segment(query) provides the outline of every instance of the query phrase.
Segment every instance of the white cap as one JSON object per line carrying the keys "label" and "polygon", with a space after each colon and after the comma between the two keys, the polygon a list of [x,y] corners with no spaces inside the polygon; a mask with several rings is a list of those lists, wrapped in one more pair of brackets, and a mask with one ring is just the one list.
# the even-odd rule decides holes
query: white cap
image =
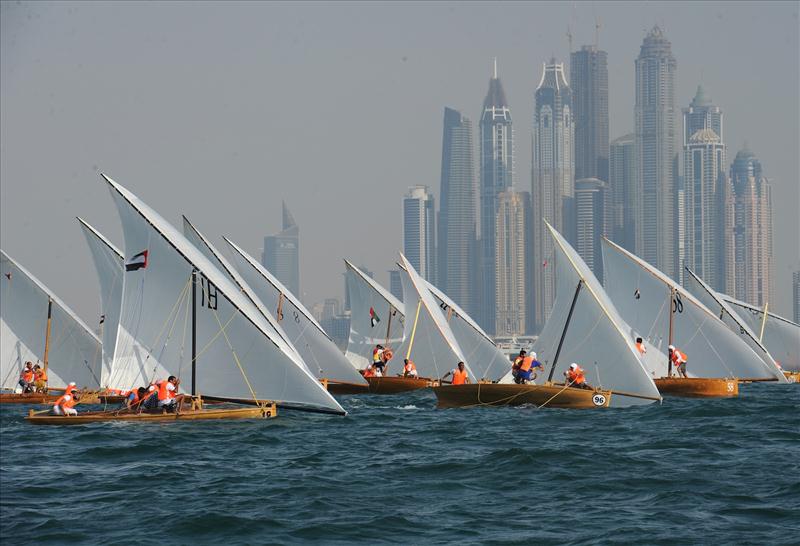
{"label": "white cap", "polygon": [[577,369],[578,367],[579,366],[575,363],[571,363],[573,364],[570,364],[570,369]]}
{"label": "white cap", "polygon": [[670,350],[675,350],[675,349],[674,345],[669,345],[668,348]]}
{"label": "white cap", "polygon": [[76,386],[76,383],[75,382],[71,382],[70,381],[69,386]]}
{"label": "white cap", "polygon": [[531,352],[530,355],[533,359],[537,359],[537,353],[535,352]]}

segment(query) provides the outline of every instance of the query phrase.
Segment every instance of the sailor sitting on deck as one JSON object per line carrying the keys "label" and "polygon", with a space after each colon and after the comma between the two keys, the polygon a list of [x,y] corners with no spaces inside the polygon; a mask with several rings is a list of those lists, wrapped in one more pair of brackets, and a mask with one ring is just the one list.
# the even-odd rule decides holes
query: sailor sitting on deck
{"label": "sailor sitting on deck", "polygon": [[686,365],[688,361],[688,358],[685,353],[683,353],[672,345],[668,346],[669,355],[668,355],[673,364],[676,368],[680,376],[684,378],[688,378],[686,370]]}
{"label": "sailor sitting on deck", "polygon": [[165,381],[161,381],[156,384],[158,401],[158,407],[170,410],[175,408],[177,401],[177,389],[180,382],[175,376],[171,376]]}
{"label": "sailor sitting on deck", "polygon": [[75,404],[79,401],[80,397],[79,393],[75,392],[69,394],[65,394],[58,398],[54,404],[52,411],[54,415],[72,416],[77,415],[77,410],[74,409]]}
{"label": "sailor sitting on deck", "polygon": [[135,389],[130,390],[126,397],[125,402],[125,406],[129,409],[136,409],[144,398],[146,397],[147,392],[147,388],[143,387],[139,387],[138,389],[134,388]]}
{"label": "sailor sitting on deck", "polygon": [[411,377],[415,378],[418,377],[418,374],[415,363],[409,359],[404,359],[404,364],[403,377]]}
{"label": "sailor sitting on deck", "polygon": [[20,372],[19,385],[22,389],[22,392],[25,393],[33,392],[34,386],[35,375],[32,362],[27,361],[22,371]]}
{"label": "sailor sitting on deck", "polygon": [[520,363],[515,373],[513,373],[516,384],[524,384],[535,379],[536,377],[535,370],[542,371],[544,366],[537,359],[537,354],[533,351],[530,356],[525,356]]}
{"label": "sailor sitting on deck", "polygon": [[36,392],[45,393],[47,390],[47,383],[48,377],[46,372],[39,364],[35,364],[33,368],[34,372],[34,378],[35,388]]}
{"label": "sailor sitting on deck", "polygon": [[567,371],[564,375],[566,376],[568,386],[585,389],[593,389],[590,385],[586,383],[585,374],[584,370],[576,363],[572,363]]}
{"label": "sailor sitting on deck", "polygon": [[461,385],[469,383],[469,379],[465,367],[464,362],[459,362],[456,368],[452,370],[446,374],[442,377],[442,383],[447,377],[452,375],[452,385]]}

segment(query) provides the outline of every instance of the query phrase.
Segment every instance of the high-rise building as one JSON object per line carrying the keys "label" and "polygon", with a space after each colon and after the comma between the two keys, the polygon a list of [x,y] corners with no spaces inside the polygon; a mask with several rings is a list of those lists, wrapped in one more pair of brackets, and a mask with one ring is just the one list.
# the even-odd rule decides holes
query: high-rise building
{"label": "high-rise building", "polygon": [[423,278],[430,281],[436,281],[435,244],[435,216],[434,197],[428,190],[427,186],[414,186],[409,188],[409,193],[403,197],[403,232],[404,254],[410,262]]}
{"label": "high-rise building", "polygon": [[601,237],[609,235],[609,225],[606,212],[608,199],[607,183],[594,177],[576,180],[575,187],[575,202],[577,227],[576,232],[576,250],[601,283],[603,279],[603,267],[601,251]]}
{"label": "high-rise building", "polygon": [[516,336],[528,333],[530,316],[530,300],[528,291],[531,262],[529,243],[531,214],[530,195],[526,192],[517,192],[509,189],[498,194],[498,207],[496,221],[496,325],[494,330],[498,336]]}
{"label": "high-rise building", "polygon": [[282,230],[278,233],[264,238],[264,245],[262,257],[262,264],[269,271],[293,294],[299,298],[303,298],[300,292],[299,249],[299,228],[284,201],[282,207]]}
{"label": "high-rise building", "polygon": [[635,64],[636,80],[635,103],[635,144],[637,164],[637,190],[636,254],[674,278],[677,270],[677,239],[678,229],[675,184],[677,158],[676,149],[676,102],[675,98],[677,63],[671,52],[671,45],[659,27],[655,26],[645,37]]}
{"label": "high-rise building", "polygon": [[608,221],[611,225],[611,237],[615,242],[631,252],[635,252],[635,230],[637,199],[636,168],[634,144],[635,140],[634,134],[630,133],[615,140],[610,144],[609,181],[609,188],[611,195],[611,205]]}
{"label": "high-rise building", "polygon": [[707,283],[716,290],[724,291],[723,256],[721,252],[724,233],[721,227],[721,220],[724,216],[724,211],[720,210],[720,204],[725,205],[719,193],[725,183],[724,171],[725,157],[725,147],[718,135],[711,129],[705,128],[697,131],[692,135],[684,149],[684,154],[685,244],[685,265],[689,267]]}
{"label": "high-rise building", "polygon": [[489,85],[489,89],[484,102],[480,125],[480,186],[481,190],[480,215],[480,269],[482,289],[478,319],[481,326],[490,333],[494,330],[496,306],[495,295],[495,267],[497,194],[513,186],[514,159],[513,129],[510,109],[497,73],[497,64],[495,60],[493,73]]}
{"label": "high-rise building", "polygon": [[[437,286],[468,313],[473,314],[477,311],[479,288],[477,284],[477,250],[476,173],[474,159],[473,123],[456,110],[445,108],[442,144],[442,157],[440,189],[440,210],[438,220],[438,235]],[[391,291],[402,300],[402,289],[399,288],[399,295]],[[400,288],[399,272],[396,280]],[[389,276],[392,283],[395,277]]]}
{"label": "high-rise building", "polygon": [[703,86],[698,84],[696,94],[689,106],[683,109],[683,146],[687,146],[691,137],[698,131],[702,129],[711,129],[719,136],[720,140],[724,142],[723,126],[723,117],[721,108],[713,104],[710,98],[706,96]]}
{"label": "high-rise building", "polygon": [[795,323],[800,323],[800,270],[793,272],[793,319]]}
{"label": "high-rise building", "polygon": [[533,300],[535,331],[540,330],[549,315],[555,296],[555,284],[554,269],[551,264],[553,253],[553,241],[544,224],[544,219],[574,244],[575,219],[574,214],[574,125],[572,113],[572,94],[564,73],[564,65],[553,60],[544,64],[542,77],[536,91],[533,120],[532,204],[533,208]]}
{"label": "high-rise building", "polygon": [[572,91],[573,113],[575,128],[575,179],[596,178],[609,182],[609,94],[607,60],[607,53],[594,46],[582,46],[580,50],[571,53],[569,85]]}
{"label": "high-rise building", "polygon": [[389,276],[389,289],[390,293],[396,297],[399,301],[403,302],[403,295],[402,282],[400,273],[399,269],[388,270]]}
{"label": "high-rise building", "polygon": [[733,240],[726,247],[726,270],[728,282],[732,281],[733,286],[725,286],[726,290],[738,299],[759,307],[768,302],[772,303],[773,255],[772,247],[773,243],[771,189],[768,179],[764,176],[761,164],[752,152],[746,147],[738,152],[731,166],[729,191],[732,210],[727,216],[726,237]]}

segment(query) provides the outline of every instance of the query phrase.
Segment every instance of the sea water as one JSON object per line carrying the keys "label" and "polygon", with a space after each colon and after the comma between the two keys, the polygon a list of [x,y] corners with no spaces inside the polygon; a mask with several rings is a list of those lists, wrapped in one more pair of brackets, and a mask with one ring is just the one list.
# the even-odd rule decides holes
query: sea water
{"label": "sea water", "polygon": [[664,403],[626,409],[576,411],[527,407],[437,410],[433,393],[427,390],[396,396],[345,396],[340,399],[350,415],[339,417],[284,411],[274,420],[164,423],[103,423],[72,427],[31,426],[22,419],[28,408],[13,405],[0,407],[0,538],[4,544],[303,544],[738,544],[771,545],[800,543],[800,385],[751,384],[742,386],[738,399],[665,399]]}

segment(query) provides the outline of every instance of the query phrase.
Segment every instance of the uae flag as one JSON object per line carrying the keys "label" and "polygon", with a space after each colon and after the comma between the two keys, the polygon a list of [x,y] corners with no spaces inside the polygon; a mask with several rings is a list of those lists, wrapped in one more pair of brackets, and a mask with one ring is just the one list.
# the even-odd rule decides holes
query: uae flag
{"label": "uae flag", "polygon": [[375,327],[380,321],[379,317],[374,310],[374,308],[370,307],[370,317],[371,327]]}
{"label": "uae flag", "polygon": [[148,250],[145,250],[135,255],[127,261],[126,260],[125,267],[126,271],[135,271],[141,269],[146,268],[148,263]]}

